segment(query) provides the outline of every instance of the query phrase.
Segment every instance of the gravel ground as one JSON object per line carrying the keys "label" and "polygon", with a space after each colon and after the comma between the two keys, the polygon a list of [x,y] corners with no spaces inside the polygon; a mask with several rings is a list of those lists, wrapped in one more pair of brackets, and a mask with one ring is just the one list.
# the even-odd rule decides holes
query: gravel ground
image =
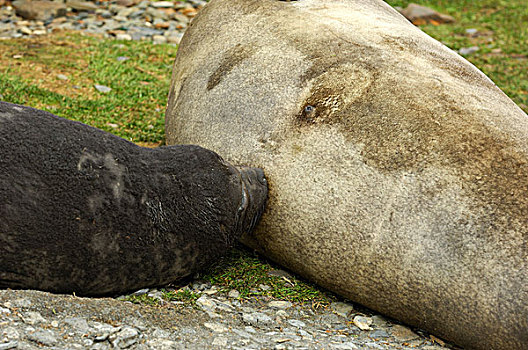
{"label": "gravel ground", "polygon": [[[201,295],[194,304],[189,303],[160,301],[160,306],[139,305],[117,298],[82,298],[70,295],[61,295],[29,290],[0,290],[0,350],[11,349],[111,349],[118,348],[141,349],[368,349],[407,349],[440,350],[447,347],[441,340],[411,329],[370,311],[342,301],[333,302],[330,306],[314,310],[308,305],[296,305],[287,301],[266,298],[240,299],[236,290],[232,290],[227,293],[217,291],[215,286],[196,281],[186,287]],[[162,293],[156,290],[137,291],[155,297]]]}
{"label": "gravel ground", "polygon": [[190,21],[205,4],[204,0],[189,0],[184,2],[120,0],[114,1],[85,1],[75,0],[48,2],[53,5],[25,4],[20,1],[11,3],[0,0],[0,39],[47,35],[55,31],[76,30],[122,40],[142,40],[151,41],[157,44],[163,43],[178,44]]}

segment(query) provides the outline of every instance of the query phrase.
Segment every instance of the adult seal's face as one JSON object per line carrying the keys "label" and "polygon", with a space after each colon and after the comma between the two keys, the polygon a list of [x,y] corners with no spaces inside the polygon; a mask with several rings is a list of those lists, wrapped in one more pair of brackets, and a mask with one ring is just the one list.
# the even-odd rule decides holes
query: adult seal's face
{"label": "adult seal's face", "polygon": [[450,49],[421,32],[382,0],[303,0],[292,2],[272,0],[212,0],[197,16],[183,38],[177,54],[166,117],[166,135],[169,143],[195,143],[215,150],[231,161],[264,168],[270,188],[267,210],[254,234],[243,236],[244,242],[298,273],[350,299],[463,346],[482,349],[525,349],[528,342],[528,224],[528,117],[480,71]]}

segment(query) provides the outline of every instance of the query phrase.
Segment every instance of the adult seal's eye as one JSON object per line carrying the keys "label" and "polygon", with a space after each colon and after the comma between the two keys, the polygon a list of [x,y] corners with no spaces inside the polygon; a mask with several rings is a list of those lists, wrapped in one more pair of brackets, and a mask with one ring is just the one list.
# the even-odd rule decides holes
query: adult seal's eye
{"label": "adult seal's eye", "polygon": [[314,112],[315,108],[315,107],[311,105],[308,105],[304,107],[304,113],[306,114],[310,114]]}

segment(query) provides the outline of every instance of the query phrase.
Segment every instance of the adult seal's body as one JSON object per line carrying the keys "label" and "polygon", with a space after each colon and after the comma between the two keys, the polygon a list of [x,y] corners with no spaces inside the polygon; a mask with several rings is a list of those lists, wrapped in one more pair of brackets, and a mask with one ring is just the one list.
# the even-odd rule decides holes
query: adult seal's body
{"label": "adult seal's body", "polygon": [[242,161],[264,168],[270,187],[268,208],[255,233],[242,237],[244,242],[307,278],[364,305],[466,347],[484,349],[527,349],[528,335],[528,117],[484,75],[462,57],[420,31],[382,0],[303,0],[292,2],[269,0],[212,0],[196,17],[184,37],[177,53],[166,119],[166,135],[169,143],[194,143],[215,150],[234,163]]}
{"label": "adult seal's body", "polygon": [[110,134],[77,122],[70,121],[36,109],[0,102],[0,287],[38,289],[48,291],[95,295],[118,293],[170,283],[194,273],[212,262],[227,250],[242,233],[251,229],[264,207],[267,190],[266,182],[260,169],[248,168],[238,169],[226,163],[215,153],[197,146],[175,146],[153,149],[143,148]]}

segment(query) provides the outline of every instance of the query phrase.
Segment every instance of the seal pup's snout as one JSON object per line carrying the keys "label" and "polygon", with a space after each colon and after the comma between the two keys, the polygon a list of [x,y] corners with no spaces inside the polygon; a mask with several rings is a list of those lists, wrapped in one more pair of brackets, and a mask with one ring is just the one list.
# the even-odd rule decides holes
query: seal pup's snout
{"label": "seal pup's snout", "polygon": [[263,170],[259,168],[245,167],[237,167],[240,174],[242,185],[242,199],[239,207],[238,224],[240,234],[251,232],[258,222],[265,208],[267,200],[268,188],[267,182]]}

